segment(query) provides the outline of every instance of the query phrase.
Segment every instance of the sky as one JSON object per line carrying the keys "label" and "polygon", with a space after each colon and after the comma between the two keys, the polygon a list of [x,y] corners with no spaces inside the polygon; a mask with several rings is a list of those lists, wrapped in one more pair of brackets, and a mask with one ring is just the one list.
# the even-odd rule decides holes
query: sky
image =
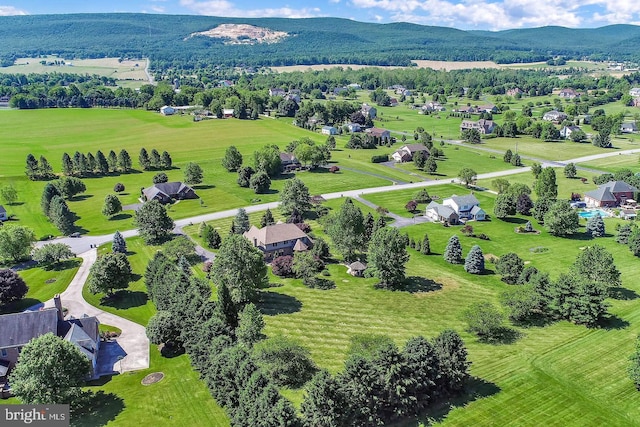
{"label": "sky", "polygon": [[396,22],[408,22],[426,25],[453,27],[466,30],[497,30],[557,25],[574,28],[590,28],[613,24],[631,24],[640,25],[640,0],[408,0],[201,0],[115,0],[103,1],[81,0],[0,0],[0,15],[135,12],[159,14],[181,14],[232,17],[278,17],[299,18],[332,16],[353,19],[358,21],[383,23]]}

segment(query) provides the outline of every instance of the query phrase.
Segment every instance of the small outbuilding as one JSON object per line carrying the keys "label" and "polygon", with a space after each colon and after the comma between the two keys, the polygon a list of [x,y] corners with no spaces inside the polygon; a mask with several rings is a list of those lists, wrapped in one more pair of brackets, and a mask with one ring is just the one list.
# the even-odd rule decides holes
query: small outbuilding
{"label": "small outbuilding", "polygon": [[0,205],[0,221],[7,221],[8,219],[8,215],[6,209],[5,210],[4,206]]}
{"label": "small outbuilding", "polygon": [[173,107],[164,105],[166,106],[161,107],[160,109],[160,113],[166,116],[175,114],[175,110],[176,111]]}
{"label": "small outbuilding", "polygon": [[358,277],[362,277],[367,267],[365,264],[359,261],[356,261],[348,265],[347,273],[353,276]]}

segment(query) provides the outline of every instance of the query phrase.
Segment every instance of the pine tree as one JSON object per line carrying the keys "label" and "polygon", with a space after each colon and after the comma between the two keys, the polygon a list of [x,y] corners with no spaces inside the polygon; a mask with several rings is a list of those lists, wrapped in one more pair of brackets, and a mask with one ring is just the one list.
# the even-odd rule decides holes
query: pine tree
{"label": "pine tree", "polygon": [[75,226],[74,221],[75,214],[70,211],[66,202],[61,196],[56,195],[52,198],[49,209],[49,217],[54,225],[65,235],[70,235],[73,231]]}
{"label": "pine tree", "polygon": [[217,300],[214,314],[222,319],[227,326],[232,330],[238,326],[238,309],[232,299],[229,289],[226,285],[222,284],[217,287]]}
{"label": "pine tree", "polygon": [[375,224],[375,220],[371,212],[368,212],[365,218],[365,234],[364,239],[365,237],[365,242],[368,244],[374,231]]}
{"label": "pine tree", "polygon": [[130,171],[132,167],[132,162],[129,154],[126,150],[122,149],[119,153],[117,159],[117,166],[121,171],[126,173]]}
{"label": "pine tree", "polygon": [[151,164],[147,150],[143,147],[140,151],[139,156],[139,163],[142,169],[146,171],[147,170],[151,169]]}
{"label": "pine tree", "polygon": [[96,159],[93,154],[89,152],[87,155],[87,171],[92,174],[97,170],[97,163]]}
{"label": "pine tree", "polygon": [[633,233],[633,228],[631,224],[626,224],[624,225],[623,225],[619,228],[618,233],[615,238],[616,242],[622,244],[627,244],[629,236]]}
{"label": "pine tree", "polygon": [[56,186],[51,183],[47,183],[44,188],[43,193],[41,199],[41,205],[42,211],[45,216],[49,217],[50,206],[52,199],[56,196],[61,196],[61,195]]}
{"label": "pine tree", "polygon": [[159,152],[155,148],[151,150],[150,158],[150,162],[151,168],[156,169],[160,169],[162,166],[162,162],[161,157]]}
{"label": "pine tree", "polygon": [[240,208],[237,213],[233,220],[234,228],[234,233],[238,234],[242,234],[250,229],[250,224],[248,214],[244,208]]}
{"label": "pine tree", "polygon": [[29,179],[32,180],[37,180],[39,175],[39,167],[37,159],[31,154],[29,154],[26,159],[26,168],[25,172]]}
{"label": "pine tree", "polygon": [[98,150],[96,153],[96,170],[100,175],[104,175],[108,174],[109,170],[109,167],[108,162],[102,151]]}
{"label": "pine tree", "polygon": [[438,358],[438,362],[440,367],[440,376],[438,383],[440,393],[446,395],[455,394],[461,391],[469,377],[468,371],[470,363],[467,359],[467,351],[463,341],[457,332],[450,330],[445,330],[436,337],[433,342],[433,347]]}
{"label": "pine tree", "polygon": [[40,179],[51,179],[56,176],[55,175],[51,166],[47,159],[43,156],[41,154],[39,161],[39,166],[38,168]]}
{"label": "pine tree", "polygon": [[597,215],[591,217],[587,220],[586,229],[586,233],[592,237],[604,237],[605,233],[605,224],[600,214],[595,214]]}
{"label": "pine tree", "polygon": [[239,314],[238,326],[235,331],[238,342],[248,348],[251,348],[252,346],[263,338],[262,330],[264,329],[265,324],[262,314],[253,303],[248,303]]}
{"label": "pine tree", "polygon": [[326,426],[345,426],[349,425],[349,408],[351,404],[338,380],[332,377],[330,373],[324,370],[317,373],[310,381],[306,387],[306,396],[301,406],[301,411],[304,416],[303,425],[307,427]]}
{"label": "pine tree", "polygon": [[178,260],[178,267],[184,275],[191,277],[193,273],[191,269],[191,266],[189,262],[184,255],[183,256],[182,254]]}
{"label": "pine tree", "polygon": [[463,260],[462,257],[462,250],[461,245],[459,239],[457,235],[453,235],[449,240],[444,252],[444,259],[448,262],[452,264],[461,264]]}
{"label": "pine tree", "polygon": [[270,209],[267,209],[263,215],[261,219],[260,227],[262,228],[269,225],[275,224],[275,222],[274,218]]}
{"label": "pine tree", "polygon": [[114,172],[117,170],[118,164],[118,159],[116,154],[114,150],[110,150],[109,155],[108,153],[107,161],[109,169],[109,172]]}
{"label": "pine tree", "polygon": [[200,223],[198,230],[198,235],[199,237],[203,237],[203,233],[205,229],[208,225],[204,221]]}
{"label": "pine tree", "polygon": [[163,151],[161,158],[161,168],[167,170],[172,168],[172,159],[168,152],[167,151]]}
{"label": "pine tree", "polygon": [[67,176],[73,175],[74,172],[73,163],[69,154],[65,152],[62,157],[62,164],[63,174]]}
{"label": "pine tree", "polygon": [[126,254],[127,252],[127,248],[126,241],[122,235],[118,230],[114,234],[113,238],[112,247],[112,252],[115,253],[121,253]]}
{"label": "pine tree", "polygon": [[428,236],[429,235],[425,233],[422,243],[421,252],[423,254],[428,255],[431,253],[430,248],[430,241]]}
{"label": "pine tree", "polygon": [[467,256],[465,260],[464,268],[468,273],[475,274],[481,274],[484,270],[485,266],[483,253],[481,249],[478,245],[474,245],[471,249]]}

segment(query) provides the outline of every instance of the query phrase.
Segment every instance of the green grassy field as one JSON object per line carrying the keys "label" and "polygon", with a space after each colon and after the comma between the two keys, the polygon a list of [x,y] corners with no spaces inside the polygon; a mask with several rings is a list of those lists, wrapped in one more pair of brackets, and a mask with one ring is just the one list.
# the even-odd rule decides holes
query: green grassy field
{"label": "green grassy field", "polygon": [[638,154],[625,154],[627,155],[622,155],[605,158],[579,164],[579,166],[598,169],[612,173],[614,173],[618,170],[628,168],[636,171],[640,168],[640,164]]}
{"label": "green grassy field", "polygon": [[62,263],[54,269],[47,270],[37,266],[33,266],[19,270],[19,274],[23,279],[29,288],[27,295],[22,299],[12,304],[0,307],[0,314],[14,312],[18,312],[32,306],[46,301],[52,298],[55,294],[63,292],[67,287],[76,273],[80,264],[80,259],[72,259]]}
{"label": "green grassy field", "polygon": [[[335,263],[327,266],[338,288],[327,291],[308,289],[295,279],[279,280],[272,276],[271,281],[279,281],[283,285],[260,293],[260,307],[266,315],[266,333],[270,336],[281,334],[298,340],[309,348],[316,363],[333,372],[341,370],[352,334],[389,334],[399,344],[418,333],[432,338],[443,328],[451,327],[461,332],[469,348],[473,374],[486,382],[477,387],[477,399],[448,411],[436,411],[432,416],[444,425],[635,425],[640,414],[640,397],[626,376],[626,360],[632,349],[634,336],[640,331],[640,312],[635,301],[640,288],[635,280],[638,270],[637,261],[626,248],[613,241],[615,219],[606,220],[608,237],[594,241],[581,234],[569,239],[553,238],[534,222],[534,227],[543,231],[538,235],[514,234],[514,227],[525,222],[524,217],[510,221],[471,222],[476,234],[485,233],[492,239],[488,241],[462,236],[458,227],[444,227],[430,222],[401,229],[417,239],[429,233],[433,255],[425,256],[412,250],[407,272],[411,291],[397,292],[374,289],[375,279],[356,278],[347,275],[345,266]],[[465,332],[459,313],[472,302],[486,300],[496,302],[500,292],[508,288],[493,272],[493,265],[487,264],[488,274],[479,276],[467,275],[461,266],[450,266],[441,257],[448,238],[454,234],[459,234],[465,255],[473,244],[479,244],[486,255],[499,256],[509,251],[516,251],[526,262],[556,277],[570,265],[583,247],[595,243],[602,244],[613,253],[625,287],[625,299],[610,300],[612,319],[601,328],[592,330],[563,321],[544,327],[519,328],[522,337],[513,344],[497,345],[484,344]],[[382,195],[372,195],[366,197],[400,214],[410,193],[401,191]],[[451,184],[428,189],[431,194],[445,197],[453,193],[464,194],[464,188]],[[483,192],[475,192],[483,208],[492,213],[494,196]],[[302,399],[301,391],[288,390],[284,393],[296,403]],[[311,221],[314,234],[323,235],[321,227]],[[227,222],[211,222],[222,229],[228,228]],[[546,248],[542,253],[533,252],[538,246]],[[332,206],[337,208],[342,201],[332,200]]]}

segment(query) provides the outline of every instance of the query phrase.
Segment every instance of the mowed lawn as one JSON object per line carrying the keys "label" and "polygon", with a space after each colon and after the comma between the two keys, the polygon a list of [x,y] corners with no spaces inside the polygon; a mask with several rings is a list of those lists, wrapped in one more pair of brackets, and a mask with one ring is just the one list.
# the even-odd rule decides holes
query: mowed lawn
{"label": "mowed lawn", "polygon": [[0,313],[5,313],[18,312],[37,304],[43,303],[52,298],[55,294],[63,292],[67,287],[76,273],[80,265],[81,259],[72,259],[61,263],[54,268],[46,269],[34,265],[19,269],[18,272],[29,288],[25,298],[11,304],[0,307]]}
{"label": "mowed lawn", "polygon": [[[299,280],[270,277],[270,282],[283,285],[260,292],[260,306],[265,314],[267,336],[283,335],[296,339],[309,348],[316,363],[332,372],[338,372],[342,369],[351,337],[356,334],[387,334],[401,346],[408,338],[419,334],[432,338],[445,328],[453,328],[461,333],[469,349],[472,374],[485,381],[474,385],[475,398],[449,411],[441,410],[430,414],[444,425],[524,425],[528,426],[551,425],[640,425],[640,396],[626,376],[627,359],[632,350],[635,337],[640,331],[640,309],[636,306],[640,287],[635,279],[640,270],[638,261],[625,246],[617,244],[613,239],[615,225],[621,220],[606,219],[607,237],[593,241],[584,235],[584,219],[579,234],[571,238],[554,238],[533,220],[534,227],[542,232],[538,235],[515,234],[514,229],[529,218],[519,217],[509,221],[472,222],[475,234],[486,233],[490,241],[462,236],[459,228],[427,223],[401,229],[417,240],[429,233],[433,255],[426,256],[410,250],[411,258],[407,266],[409,291],[387,291],[374,289],[375,279],[355,278],[346,274],[346,266],[336,263],[327,265],[337,289],[325,291],[305,288]],[[500,256],[511,251],[517,252],[527,263],[551,274],[553,278],[566,271],[584,247],[597,243],[611,251],[622,274],[623,287],[622,299],[608,299],[613,317],[600,328],[590,329],[565,322],[557,322],[545,327],[517,328],[522,336],[513,344],[492,345],[481,343],[466,331],[460,313],[473,302],[484,301],[498,302],[499,294],[509,288],[494,272],[495,267],[487,262],[487,274],[478,276],[465,273],[462,266],[451,266],[441,258],[447,241],[454,233],[460,237],[465,256],[474,244],[480,245],[486,255]],[[385,207],[400,214],[412,192],[400,191],[382,195],[365,196],[371,200],[386,200]],[[427,189],[433,195],[466,194],[463,186],[444,185]],[[495,195],[483,192],[475,192],[483,207],[491,214]],[[286,390],[285,394],[295,402],[301,402],[302,391]],[[321,227],[312,220],[313,233],[325,237]],[[224,231],[228,228],[228,221],[210,223]],[[343,201],[333,199],[329,204],[335,210]],[[251,218],[253,224],[259,220],[259,214]]]}

